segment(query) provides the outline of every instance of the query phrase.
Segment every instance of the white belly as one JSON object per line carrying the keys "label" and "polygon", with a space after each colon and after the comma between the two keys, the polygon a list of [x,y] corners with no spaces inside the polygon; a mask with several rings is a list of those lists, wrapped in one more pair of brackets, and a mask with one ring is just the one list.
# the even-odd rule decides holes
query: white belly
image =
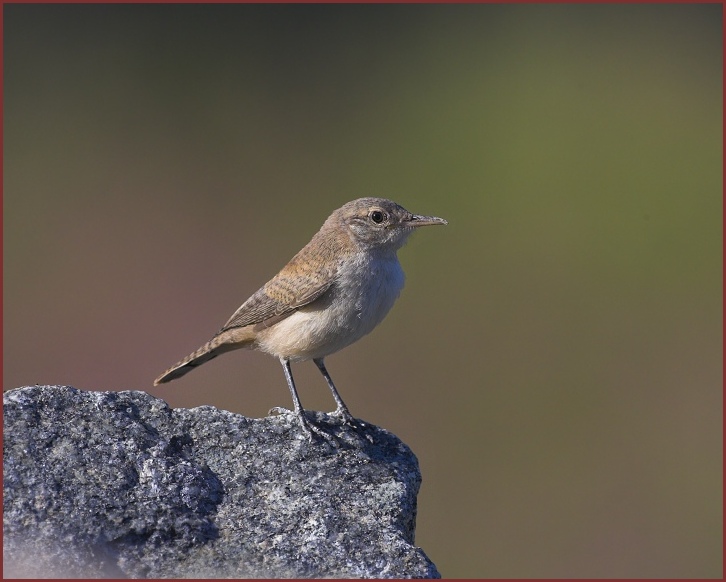
{"label": "white belly", "polygon": [[367,257],[348,264],[341,270],[334,286],[319,300],[303,308],[270,328],[259,332],[256,343],[258,348],[273,355],[296,361],[325,357],[353,343],[371,331],[382,321],[397,299],[404,284],[404,275],[395,253],[385,257]]}

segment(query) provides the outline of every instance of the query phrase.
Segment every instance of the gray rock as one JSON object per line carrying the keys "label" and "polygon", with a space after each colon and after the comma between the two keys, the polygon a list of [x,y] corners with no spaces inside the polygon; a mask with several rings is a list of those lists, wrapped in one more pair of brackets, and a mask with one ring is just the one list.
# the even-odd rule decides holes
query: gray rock
{"label": "gray rock", "polygon": [[219,577],[286,577],[439,578],[436,567],[414,543],[416,499],[421,480],[416,458],[409,448],[389,432],[369,424],[359,431],[341,425],[340,421],[323,413],[309,413],[329,437],[308,441],[292,414],[254,420],[208,406],[191,409],[170,409],[165,402],[140,391],[87,392],[64,386],[18,387],[4,394],[4,577]]}

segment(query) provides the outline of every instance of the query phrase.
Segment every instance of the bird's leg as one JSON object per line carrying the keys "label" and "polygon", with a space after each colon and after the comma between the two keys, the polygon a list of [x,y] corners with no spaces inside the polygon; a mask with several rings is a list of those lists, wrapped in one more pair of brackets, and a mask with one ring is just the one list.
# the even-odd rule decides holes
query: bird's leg
{"label": "bird's leg", "polygon": [[[289,360],[284,358],[280,358],[288,385],[291,393],[294,405],[294,412],[298,417],[303,429],[307,434],[309,438],[312,438],[314,432],[319,434],[323,434],[318,428],[313,426],[306,418],[293,379]],[[290,412],[285,409],[278,407],[276,407],[270,410],[270,413]]]}
{"label": "bird's leg", "polygon": [[353,417],[337,391],[333,382],[324,364],[324,358],[318,358],[313,360],[325,379],[331,391],[337,405],[336,410],[330,414],[342,417],[345,424],[348,424],[354,427],[358,427],[359,425],[358,421]]}

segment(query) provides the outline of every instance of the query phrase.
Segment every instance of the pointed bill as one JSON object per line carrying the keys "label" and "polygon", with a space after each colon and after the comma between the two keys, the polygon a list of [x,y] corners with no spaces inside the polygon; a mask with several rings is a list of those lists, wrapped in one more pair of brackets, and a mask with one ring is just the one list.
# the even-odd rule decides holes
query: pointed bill
{"label": "pointed bill", "polygon": [[449,223],[445,219],[433,216],[429,216],[417,215],[413,214],[410,219],[406,220],[403,224],[409,227],[416,227],[428,225],[445,225]]}

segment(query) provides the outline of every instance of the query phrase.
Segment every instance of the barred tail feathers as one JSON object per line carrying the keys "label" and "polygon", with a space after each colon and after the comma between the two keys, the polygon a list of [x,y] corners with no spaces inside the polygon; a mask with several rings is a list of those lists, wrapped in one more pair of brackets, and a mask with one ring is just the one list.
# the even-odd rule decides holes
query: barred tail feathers
{"label": "barred tail feathers", "polygon": [[171,381],[184,375],[193,369],[223,353],[242,348],[250,347],[256,334],[249,328],[233,328],[217,335],[195,351],[169,368],[154,381],[154,386]]}

